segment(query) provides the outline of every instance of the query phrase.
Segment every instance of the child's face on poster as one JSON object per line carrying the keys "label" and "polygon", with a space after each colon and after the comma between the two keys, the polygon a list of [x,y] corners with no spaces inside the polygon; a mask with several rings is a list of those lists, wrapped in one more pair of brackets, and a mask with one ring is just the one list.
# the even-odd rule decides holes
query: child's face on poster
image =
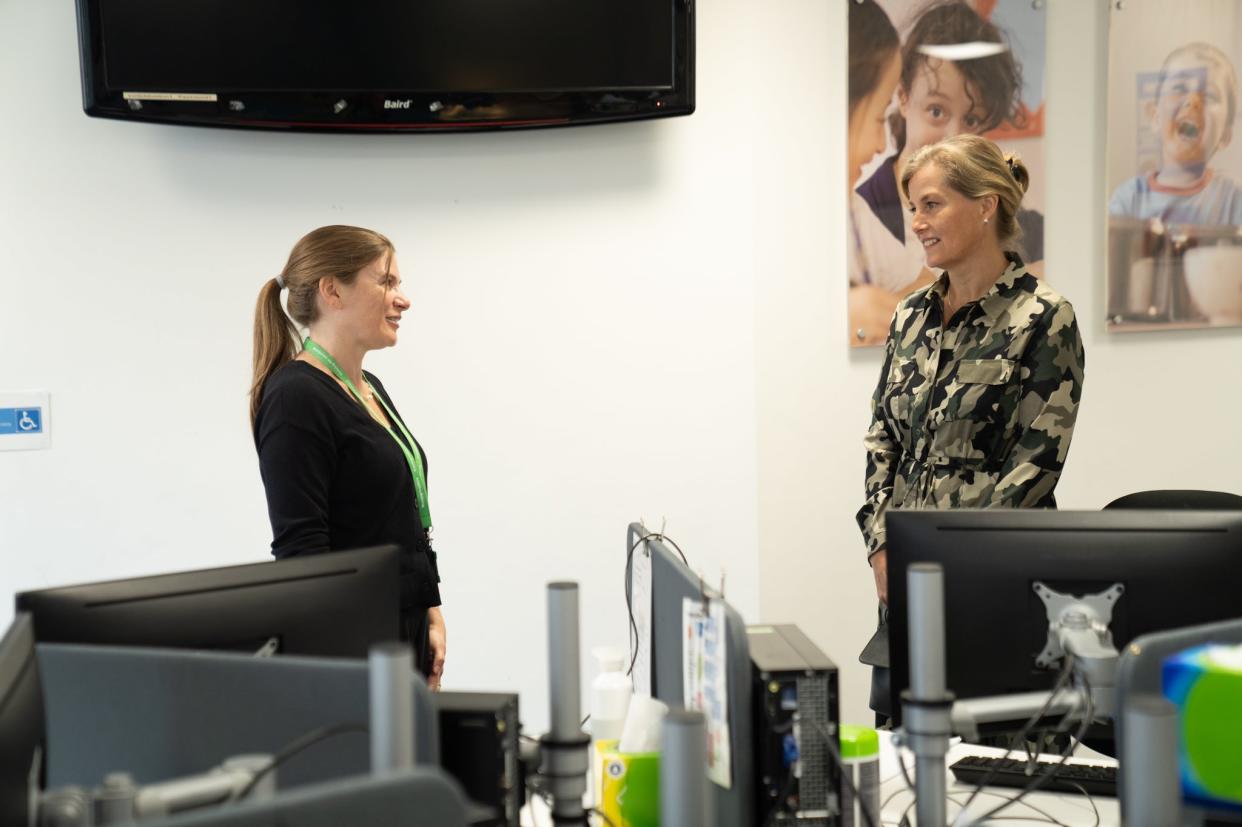
{"label": "child's face on poster", "polygon": [[899,89],[900,111],[906,123],[906,151],[910,152],[961,133],[980,134],[987,122],[987,114],[978,103],[982,98],[979,90],[968,83],[958,68],[950,61],[927,58],[915,74],[909,90]]}
{"label": "child's face on poster", "polygon": [[1226,96],[1227,70],[1215,61],[1206,61],[1192,54],[1174,56],[1165,66],[1153,116],[1153,127],[1161,141],[1162,167],[1203,167],[1216,152],[1228,144],[1231,137]]}

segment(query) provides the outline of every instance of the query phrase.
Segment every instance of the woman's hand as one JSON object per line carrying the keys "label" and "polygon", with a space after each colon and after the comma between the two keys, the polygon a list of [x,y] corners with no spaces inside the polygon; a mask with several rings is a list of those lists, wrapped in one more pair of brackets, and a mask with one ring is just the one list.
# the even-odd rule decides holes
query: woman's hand
{"label": "woman's hand", "polygon": [[887,607],[887,570],[886,549],[881,549],[871,556],[869,562],[872,568],[877,594],[880,601]]}
{"label": "woman's hand", "polygon": [[428,608],[428,634],[432,664],[430,674],[428,678],[428,686],[433,691],[439,691],[446,657],[446,630],[443,615],[440,607]]}

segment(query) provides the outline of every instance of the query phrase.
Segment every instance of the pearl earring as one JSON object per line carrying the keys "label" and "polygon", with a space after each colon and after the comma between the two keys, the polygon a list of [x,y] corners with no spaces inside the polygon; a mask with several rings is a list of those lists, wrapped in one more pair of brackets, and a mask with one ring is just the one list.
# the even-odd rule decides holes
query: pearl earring
{"label": "pearl earring", "polygon": [[983,222],[985,225],[989,223],[989,219],[984,217]]}

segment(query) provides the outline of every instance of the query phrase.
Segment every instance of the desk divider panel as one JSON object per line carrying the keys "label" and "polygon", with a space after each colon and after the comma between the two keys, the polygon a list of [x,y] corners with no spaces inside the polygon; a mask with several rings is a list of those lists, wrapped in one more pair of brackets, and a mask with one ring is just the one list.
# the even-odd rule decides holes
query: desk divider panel
{"label": "desk divider panel", "polygon": [[[47,787],[75,784],[90,788],[98,785],[109,771],[126,771],[139,785],[201,773],[240,753],[275,753],[316,728],[345,723],[369,724],[369,680],[367,660],[286,656],[262,658],[239,654],[167,649],[40,644],[37,648],[47,719]],[[279,789],[370,773],[369,737],[363,732],[334,735],[291,758],[277,770]],[[429,691],[420,676],[414,682],[415,764],[433,766],[439,765],[438,717]]]}

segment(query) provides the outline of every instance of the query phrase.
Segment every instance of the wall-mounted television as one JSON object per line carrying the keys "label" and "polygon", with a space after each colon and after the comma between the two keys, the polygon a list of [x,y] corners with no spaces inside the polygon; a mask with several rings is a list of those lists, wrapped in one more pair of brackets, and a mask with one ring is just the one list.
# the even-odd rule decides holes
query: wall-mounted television
{"label": "wall-mounted television", "polygon": [[335,131],[441,131],[574,125],[690,114],[694,109],[694,0],[350,0],[344,3],[290,0],[77,0],[84,108],[89,116],[129,120],[219,127]]}

